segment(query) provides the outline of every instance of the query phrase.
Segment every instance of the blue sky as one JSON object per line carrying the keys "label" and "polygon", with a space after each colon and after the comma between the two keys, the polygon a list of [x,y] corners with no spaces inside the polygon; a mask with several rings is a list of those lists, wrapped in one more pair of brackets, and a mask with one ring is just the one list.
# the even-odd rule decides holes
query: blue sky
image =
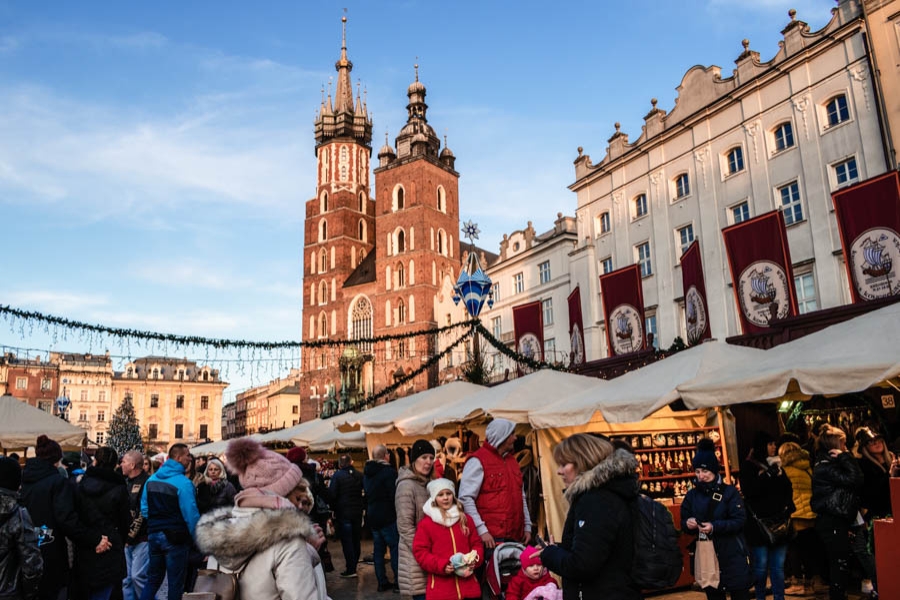
{"label": "blue sky", "polygon": [[[348,8],[348,51],[375,118],[374,152],[405,123],[406,92],[416,62],[428,91],[429,121],[457,155],[462,220],[475,219],[482,231],[480,245],[496,250],[503,233],[522,228],[530,219],[540,232],[550,228],[557,213],[574,214],[575,196],[565,188],[573,181],[577,146],[599,161],[617,120],[633,141],[654,96],[669,111],[684,72],[695,64],[717,64],[728,77],[745,37],[765,61],[775,54],[790,7],[815,30],[827,24],[834,1],[635,0],[628,2],[383,1],[273,2],[80,3],[0,2],[0,196],[6,257],[0,303],[105,325],[203,336],[255,340],[299,340],[304,203],[315,194],[313,118],[339,53],[342,8]],[[0,325],[0,346],[100,352],[99,341],[53,341],[45,333]],[[234,368],[226,375],[240,388],[257,378]]]}

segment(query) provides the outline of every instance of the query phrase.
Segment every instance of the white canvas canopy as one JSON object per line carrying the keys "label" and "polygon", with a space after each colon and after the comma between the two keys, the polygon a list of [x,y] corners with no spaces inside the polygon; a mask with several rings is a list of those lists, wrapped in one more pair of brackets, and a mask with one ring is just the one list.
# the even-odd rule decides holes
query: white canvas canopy
{"label": "white canvas canopy", "polygon": [[[230,440],[228,439],[197,445],[191,448],[191,454],[198,456],[202,454],[213,455],[219,456],[224,453]],[[247,437],[258,441],[262,438],[262,434],[253,434]]]}
{"label": "white canvas canopy", "polygon": [[730,371],[741,366],[758,362],[766,354],[762,350],[731,345],[723,341],[709,341],[590,388],[569,398],[562,398],[529,414],[529,420],[534,428],[561,427],[586,424],[592,420],[596,411],[600,411],[604,420],[609,423],[627,423],[641,421],[679,398],[676,387],[699,377]]}
{"label": "white canvas canopy", "polygon": [[44,434],[62,446],[81,446],[86,438],[85,430],[37,408],[33,407],[22,401],[10,395],[5,395],[0,398],[0,446],[5,450],[28,448],[35,445],[37,437]]}
{"label": "white canvas canopy", "polygon": [[383,434],[392,431],[395,427],[397,421],[415,414],[441,407],[450,403],[459,401],[486,388],[482,386],[462,381],[455,381],[447,384],[410,395],[364,411],[359,413],[349,413],[338,418],[343,418],[344,422],[339,428],[343,431],[359,430],[366,433],[374,433]]}
{"label": "white canvas canopy", "polygon": [[829,327],[766,351],[760,360],[717,372],[679,386],[678,390],[686,405],[692,408],[712,407],[738,403],[780,399],[796,391],[803,396],[820,395],[837,395],[862,391],[900,376],[900,303],[896,303]]}
{"label": "white canvas canopy", "polygon": [[547,369],[530,374],[472,394],[459,401],[445,404],[399,421],[395,427],[405,435],[417,436],[431,434],[437,426],[468,421],[488,414],[496,418],[506,418],[518,423],[527,423],[529,412],[555,399],[566,398],[599,384],[599,379]]}
{"label": "white canvas canopy", "polygon": [[338,430],[334,430],[308,442],[308,447],[310,451],[315,452],[319,451],[324,452],[342,449],[355,449],[366,448],[366,435],[363,431],[349,432],[342,432]]}

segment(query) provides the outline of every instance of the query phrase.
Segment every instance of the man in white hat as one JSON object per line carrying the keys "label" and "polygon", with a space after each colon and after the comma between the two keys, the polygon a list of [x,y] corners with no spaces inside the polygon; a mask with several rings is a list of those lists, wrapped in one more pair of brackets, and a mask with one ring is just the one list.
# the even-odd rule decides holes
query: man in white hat
{"label": "man in white hat", "polygon": [[513,451],[516,438],[514,422],[504,419],[494,419],[487,427],[484,441],[481,447],[469,456],[462,471],[459,487],[459,497],[467,514],[471,516],[487,550],[493,549],[498,542],[509,541],[522,542],[527,545],[531,539],[532,525],[526,502],[521,472]]}

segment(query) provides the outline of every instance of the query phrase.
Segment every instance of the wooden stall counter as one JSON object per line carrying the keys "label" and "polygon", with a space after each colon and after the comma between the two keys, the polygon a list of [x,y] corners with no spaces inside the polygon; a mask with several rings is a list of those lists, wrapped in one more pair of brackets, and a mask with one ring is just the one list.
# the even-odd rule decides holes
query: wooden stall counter
{"label": "wooden stall counter", "polygon": [[[900,572],[897,568],[897,561],[900,554],[900,522],[895,518],[889,518],[874,521],[876,570],[878,574],[878,590],[880,598],[900,598]],[[900,514],[900,478],[890,478],[890,488],[893,514]]]}

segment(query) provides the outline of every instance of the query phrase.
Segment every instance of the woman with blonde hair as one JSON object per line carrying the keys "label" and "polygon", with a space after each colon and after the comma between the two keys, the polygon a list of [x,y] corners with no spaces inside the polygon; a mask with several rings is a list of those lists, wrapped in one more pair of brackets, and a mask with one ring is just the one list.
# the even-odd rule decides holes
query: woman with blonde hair
{"label": "woman with blonde hair", "polygon": [[197,503],[200,514],[205,514],[216,508],[232,506],[237,492],[231,482],[227,481],[227,472],[222,462],[215,458],[210,458],[206,464],[206,469],[195,476],[195,485],[197,493]]}
{"label": "woman with blonde hair", "polygon": [[634,553],[632,507],[638,496],[637,462],[634,455],[623,449],[615,449],[608,439],[580,432],[567,438],[554,448],[553,456],[558,466],[557,472],[566,486],[565,495],[569,505],[561,542],[557,545],[550,545],[539,552],[543,565],[563,579],[563,599],[600,598],[611,600],[636,600],[642,597],[630,576]]}

